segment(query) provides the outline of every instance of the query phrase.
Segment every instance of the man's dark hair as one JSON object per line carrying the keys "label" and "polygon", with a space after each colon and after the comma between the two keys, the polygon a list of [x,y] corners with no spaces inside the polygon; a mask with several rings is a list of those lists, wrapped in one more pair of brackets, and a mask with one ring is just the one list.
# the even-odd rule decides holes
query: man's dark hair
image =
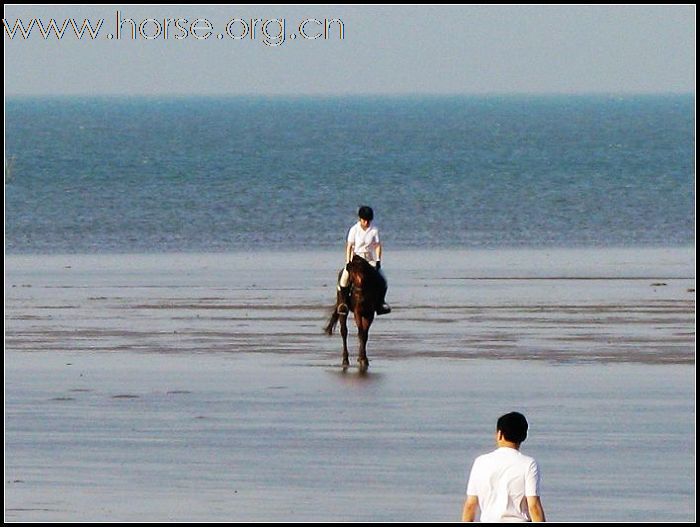
{"label": "man's dark hair", "polygon": [[358,211],[358,217],[365,220],[370,221],[374,220],[373,219],[374,215],[372,208],[368,206],[361,206]]}
{"label": "man's dark hair", "polygon": [[502,432],[505,440],[519,444],[526,440],[528,428],[528,423],[524,415],[517,412],[512,412],[502,416],[498,419],[496,429]]}

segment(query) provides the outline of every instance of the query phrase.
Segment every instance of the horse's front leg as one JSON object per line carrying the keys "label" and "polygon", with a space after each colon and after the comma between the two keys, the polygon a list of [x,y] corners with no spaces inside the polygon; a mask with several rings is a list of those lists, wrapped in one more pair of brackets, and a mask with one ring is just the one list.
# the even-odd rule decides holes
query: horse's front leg
{"label": "horse's front leg", "polygon": [[361,370],[365,370],[368,368],[369,364],[366,353],[366,347],[368,336],[368,332],[364,329],[358,331],[359,341],[359,347],[358,360],[359,366]]}
{"label": "horse's front leg", "polygon": [[366,371],[369,366],[369,361],[367,357],[367,345],[369,330],[372,320],[364,317],[356,317],[356,320],[358,328],[359,346],[358,361],[360,369]]}
{"label": "horse's front leg", "polygon": [[347,343],[348,330],[347,323],[347,315],[340,315],[339,319],[340,327],[340,331],[342,338],[343,346],[342,365],[344,368],[349,366],[349,357]]}

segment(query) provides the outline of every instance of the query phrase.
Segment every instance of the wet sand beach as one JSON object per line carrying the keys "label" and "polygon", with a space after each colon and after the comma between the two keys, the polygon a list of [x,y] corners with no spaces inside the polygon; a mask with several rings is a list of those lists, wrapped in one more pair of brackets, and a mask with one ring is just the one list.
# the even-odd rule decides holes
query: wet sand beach
{"label": "wet sand beach", "polygon": [[[371,333],[372,358],[417,356],[686,363],[694,362],[694,255],[692,249],[598,250],[559,250],[394,252],[384,265],[390,285],[389,299],[395,312],[378,320]],[[52,350],[183,352],[295,352],[335,356],[335,345],[320,334],[333,299],[339,256],[333,252],[236,254],[9,256],[6,265],[6,348],[27,351]]]}
{"label": "wet sand beach", "polygon": [[[691,521],[694,517],[695,278],[693,249],[651,249],[392,252],[385,263],[394,313],[376,320],[369,337],[370,373],[340,370],[340,340],[320,333],[333,298],[338,256],[335,252],[238,254],[9,256],[6,261],[5,334],[5,516],[10,521],[168,520],[257,521],[452,521],[458,519],[467,475],[473,457],[492,448],[495,417],[515,408],[526,413],[532,432],[523,450],[539,459],[543,472],[543,502],[550,521]],[[351,327],[351,354],[357,343]]]}

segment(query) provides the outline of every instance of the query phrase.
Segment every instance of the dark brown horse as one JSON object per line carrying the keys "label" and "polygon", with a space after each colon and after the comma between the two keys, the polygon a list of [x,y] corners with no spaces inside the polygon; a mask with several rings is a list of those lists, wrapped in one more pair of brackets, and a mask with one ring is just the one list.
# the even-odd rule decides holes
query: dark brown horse
{"label": "dark brown horse", "polygon": [[[349,311],[353,313],[358,330],[359,345],[358,362],[361,371],[366,371],[369,365],[366,352],[369,330],[374,318],[376,310],[380,306],[386,290],[386,283],[377,270],[364,259],[356,255],[347,266],[350,279],[350,294]],[[326,335],[332,335],[334,327],[340,321],[340,331],[343,342],[343,351],[342,366],[345,368],[349,366],[349,361],[347,343],[347,315],[339,314],[337,308],[342,299],[338,298],[332,314],[325,328]]]}

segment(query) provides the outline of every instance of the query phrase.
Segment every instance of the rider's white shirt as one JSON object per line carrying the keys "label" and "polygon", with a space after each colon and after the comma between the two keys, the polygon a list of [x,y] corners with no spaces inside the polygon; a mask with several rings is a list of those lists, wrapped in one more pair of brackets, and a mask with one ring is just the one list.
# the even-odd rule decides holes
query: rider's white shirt
{"label": "rider's white shirt", "polygon": [[347,242],[354,246],[353,252],[368,261],[373,262],[377,260],[377,248],[380,242],[378,228],[373,224],[369,226],[367,230],[363,230],[359,221],[351,227],[348,233]]}

